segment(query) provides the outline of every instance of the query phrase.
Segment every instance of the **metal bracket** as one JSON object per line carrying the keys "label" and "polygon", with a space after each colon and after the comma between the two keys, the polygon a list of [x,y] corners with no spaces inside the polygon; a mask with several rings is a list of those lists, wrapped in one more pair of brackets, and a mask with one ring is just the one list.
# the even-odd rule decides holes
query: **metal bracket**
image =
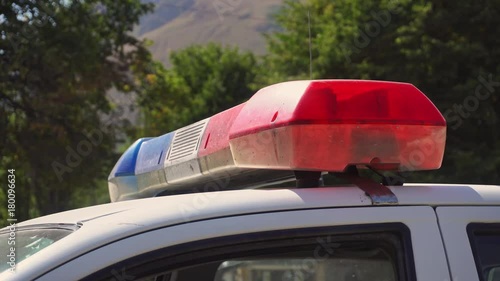
{"label": "metal bracket", "polygon": [[354,170],[349,168],[346,173],[335,173],[340,178],[345,179],[354,184],[364,191],[367,196],[371,199],[373,205],[398,205],[398,200],[395,194],[386,186],[382,184],[376,182],[371,179],[367,178],[360,177],[358,173],[356,168],[354,166]]}

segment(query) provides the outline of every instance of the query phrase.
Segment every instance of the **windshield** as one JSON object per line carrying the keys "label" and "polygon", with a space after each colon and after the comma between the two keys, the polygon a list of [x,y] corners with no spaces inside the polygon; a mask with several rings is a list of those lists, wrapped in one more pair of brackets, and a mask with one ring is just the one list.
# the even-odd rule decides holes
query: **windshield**
{"label": "windshield", "polygon": [[5,253],[0,256],[0,273],[8,269],[15,269],[16,264],[28,258],[68,235],[74,231],[74,227],[52,227],[48,226],[46,227],[29,228],[21,229],[23,228],[9,230],[8,228],[0,233],[0,252]]}

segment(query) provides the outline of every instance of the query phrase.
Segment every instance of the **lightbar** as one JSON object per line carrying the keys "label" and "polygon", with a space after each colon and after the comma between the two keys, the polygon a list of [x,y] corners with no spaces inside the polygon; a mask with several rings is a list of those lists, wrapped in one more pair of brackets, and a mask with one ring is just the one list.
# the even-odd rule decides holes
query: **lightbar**
{"label": "lightbar", "polygon": [[405,83],[353,80],[311,80],[286,82],[269,86],[260,90],[246,102],[216,115],[159,137],[138,140],[124,153],[109,176],[109,190],[112,201],[155,196],[161,194],[256,187],[294,178],[294,171],[310,171],[341,172],[351,165],[362,165],[380,170],[424,170],[439,169],[444,153],[446,133],[445,119],[431,101],[413,85]]}

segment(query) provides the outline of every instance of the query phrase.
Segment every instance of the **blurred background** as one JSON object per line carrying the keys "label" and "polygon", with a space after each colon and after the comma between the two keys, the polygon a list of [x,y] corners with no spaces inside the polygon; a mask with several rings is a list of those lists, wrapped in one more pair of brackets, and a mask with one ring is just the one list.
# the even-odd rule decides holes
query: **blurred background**
{"label": "blurred background", "polygon": [[399,81],[413,83],[431,99],[444,115],[448,123],[446,152],[442,168],[437,171],[412,173],[407,181],[419,182],[500,184],[500,0],[328,0],[256,0],[252,1],[234,0],[45,0],[0,0],[0,180],[0,215],[4,224],[7,213],[7,169],[16,169],[16,214],[18,221],[69,209],[108,202],[107,176],[123,151],[139,137],[161,135],[214,114],[245,101],[261,87],[278,82],[297,79],[347,78]]}

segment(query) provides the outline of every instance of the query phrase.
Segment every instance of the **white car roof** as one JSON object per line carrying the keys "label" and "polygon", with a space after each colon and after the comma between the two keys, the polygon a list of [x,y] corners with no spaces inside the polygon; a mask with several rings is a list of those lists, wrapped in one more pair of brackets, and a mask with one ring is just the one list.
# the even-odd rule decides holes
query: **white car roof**
{"label": "white car roof", "polygon": [[[365,207],[376,208],[364,191],[355,186],[345,186],[341,187],[332,187],[293,189],[255,190],[241,190],[191,194],[132,200],[89,207],[55,214],[19,223],[18,227],[52,224],[77,224],[81,226],[78,230],[43,250],[43,255],[35,255],[17,265],[16,277],[22,278],[39,274],[67,261],[107,244],[130,236],[151,230],[189,222],[234,215],[305,209],[347,207]],[[398,205],[462,206],[466,205],[485,206],[500,205],[500,186],[474,185],[408,185],[388,188],[398,197]]]}
{"label": "white car roof", "polygon": [[[366,206],[372,205],[369,197],[359,188],[355,186],[345,186],[341,187],[329,187],[296,189],[242,190],[179,195],[133,200],[100,205],[58,213],[26,221],[18,224],[20,226],[55,223],[84,223],[94,221],[111,221],[117,223],[141,225],[145,228],[154,228],[188,221],[212,218],[231,215],[274,211],[331,207]],[[438,206],[461,205],[500,205],[500,186],[488,185],[421,184],[406,184],[402,186],[389,187],[398,199],[398,205],[423,205]]]}

